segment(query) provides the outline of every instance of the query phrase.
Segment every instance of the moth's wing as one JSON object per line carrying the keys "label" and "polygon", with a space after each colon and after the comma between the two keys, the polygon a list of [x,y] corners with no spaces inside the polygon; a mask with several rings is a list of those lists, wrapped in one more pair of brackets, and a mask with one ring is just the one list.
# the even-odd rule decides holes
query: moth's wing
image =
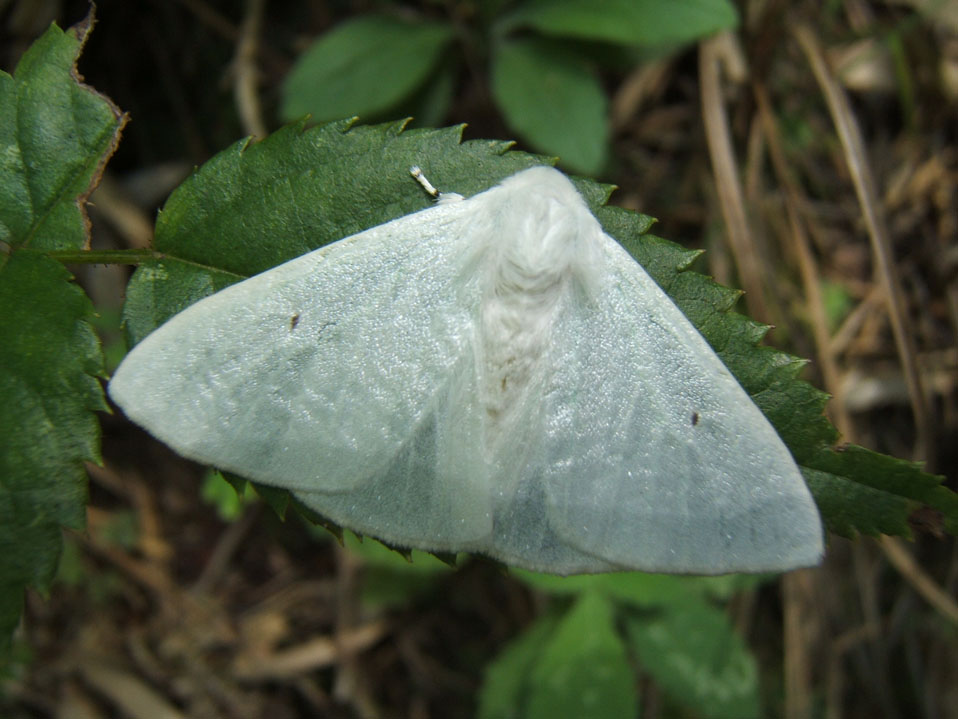
{"label": "moth's wing", "polygon": [[[479,292],[467,278],[469,200],[434,207],[351,236],[225,289],[178,314],[133,349],[110,382],[110,395],[129,417],[183,455],[264,483],[296,490],[305,501],[329,518],[391,541],[407,540],[377,527],[383,505],[375,493],[355,491],[363,486],[396,485],[389,509],[403,514],[412,534],[432,533],[449,545],[489,533],[487,477],[477,468],[452,484],[443,463],[476,461],[474,457],[450,457],[467,452],[464,444],[439,433],[451,398],[462,394],[469,376]],[[328,512],[316,492],[350,495]],[[457,412],[478,417],[470,405]],[[456,431],[469,433],[471,426],[463,422]],[[453,507],[459,521],[449,519]]]}
{"label": "moth's wing", "polygon": [[[573,301],[554,330],[555,391],[549,394],[550,427],[541,456],[548,524],[566,543],[596,558],[599,571],[606,562],[649,571],[715,574],[739,571],[773,571],[817,564],[823,551],[823,532],[817,509],[792,456],[770,424],[703,338],[645,271],[610,236],[597,237],[602,257],[601,279],[583,301]],[[595,571],[588,562],[573,571]]]}
{"label": "moth's wing", "polygon": [[486,551],[493,526],[492,485],[489,469],[481,453],[483,437],[482,413],[478,404],[477,371],[474,352],[468,351],[460,356],[443,382],[438,383],[417,422],[409,425],[407,437],[384,470],[346,490],[330,491],[319,484],[315,489],[297,491],[296,496],[309,507],[357,532],[374,536],[399,546],[436,551]]}

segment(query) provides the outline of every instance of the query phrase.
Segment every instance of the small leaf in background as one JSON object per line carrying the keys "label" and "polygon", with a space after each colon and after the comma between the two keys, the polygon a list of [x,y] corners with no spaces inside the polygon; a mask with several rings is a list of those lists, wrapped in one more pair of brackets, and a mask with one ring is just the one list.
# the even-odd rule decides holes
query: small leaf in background
{"label": "small leaf in background", "polygon": [[135,512],[128,510],[119,510],[104,514],[104,521],[98,523],[95,533],[95,541],[103,546],[113,546],[129,550],[137,546],[141,532],[138,518]]}
{"label": "small leaf in background", "polygon": [[398,106],[397,117],[403,116],[412,118],[413,126],[422,127],[435,127],[442,124],[446,117],[455,94],[457,77],[459,68],[457,63],[443,61],[426,83],[417,91]]}
{"label": "small leaf in background", "polygon": [[492,89],[497,104],[509,126],[538,151],[558,155],[562,165],[575,171],[590,174],[598,174],[606,164],[608,149],[607,99],[597,77],[585,60],[578,57],[570,48],[542,39],[506,40],[495,49],[492,72]]}
{"label": "small leaf in background", "polygon": [[99,461],[99,426],[95,411],[108,409],[97,377],[103,374],[102,356],[93,325],[93,305],[60,263],[41,254],[45,250],[82,248],[88,241],[83,206],[116,142],[125,119],[113,104],[76,80],[74,63],[89,27],[89,21],[66,33],[54,25],[25,53],[12,77],[0,71],[0,240],[10,249],[0,256],[0,435],[0,455],[0,650],[6,647],[19,616],[25,585],[46,591],[55,574],[62,545],[61,526],[82,528],[85,516],[86,480],[83,461]]}
{"label": "small leaf in background", "polygon": [[754,587],[770,579],[775,575],[755,575],[733,574],[703,577],[635,572],[627,572],[563,577],[521,570],[512,570],[515,576],[537,590],[556,595],[575,595],[586,591],[600,594],[617,602],[644,608],[668,608],[681,603],[690,597],[710,597],[724,599],[737,592]]}
{"label": "small leaf in background", "polygon": [[84,563],[83,552],[78,539],[69,535],[64,540],[64,544],[62,549],[56,574],[56,582],[72,587],[79,587],[88,577],[88,571]]}
{"label": "small leaf in background", "polygon": [[119,307],[98,308],[98,313],[93,319],[94,326],[103,344],[102,350],[107,371],[112,372],[124,357],[127,350],[123,337],[121,323],[122,313]]}
{"label": "small leaf in background", "polygon": [[833,332],[837,330],[848,315],[854,309],[855,301],[846,287],[840,283],[827,280],[823,280],[822,285],[823,300],[825,307],[825,313],[828,320],[829,329]]}
{"label": "small leaf in background", "polygon": [[299,59],[287,78],[283,90],[282,116],[289,121],[311,113],[313,120],[322,121],[377,114],[392,108],[423,86],[439,64],[444,50],[452,38],[452,30],[447,26],[430,22],[409,22],[385,16],[365,16],[343,23],[321,37]]}
{"label": "small leaf in background", "polygon": [[558,717],[608,719],[631,719],[636,716],[638,701],[633,670],[628,661],[624,645],[613,624],[613,605],[599,594],[588,592],[581,595],[559,623],[555,631],[542,649],[529,675],[526,718],[531,719],[554,719]]}
{"label": "small leaf in background", "polygon": [[434,588],[441,577],[452,571],[451,567],[432,555],[416,550],[410,550],[408,559],[396,551],[374,540],[362,540],[350,531],[343,534],[346,549],[360,558],[363,564],[363,583],[360,591],[363,604],[370,609],[408,606],[410,600]]}
{"label": "small leaf in background", "polygon": [[[218,476],[232,489],[237,501],[241,505],[240,509],[258,496],[265,502],[278,517],[285,518],[290,503],[291,497],[289,493],[283,490],[265,485],[255,485],[244,478],[226,471],[217,470],[211,473]],[[228,519],[221,511],[220,516],[224,519]],[[219,487],[213,493],[220,492]],[[227,513],[230,507],[226,507]]]}
{"label": "small leaf in background", "polygon": [[242,492],[226,479],[223,474],[217,471],[209,470],[205,476],[202,483],[200,494],[203,501],[213,506],[222,520],[229,522],[238,520],[249,503],[256,500],[256,492],[249,483],[242,480]]}
{"label": "small leaf in background", "polygon": [[636,46],[673,45],[690,42],[716,31],[734,27],[738,22],[738,15],[734,5],[728,0],[621,0],[539,0],[523,5],[505,21],[509,25],[528,26],[546,34]]}
{"label": "small leaf in background", "polygon": [[511,641],[486,668],[483,684],[479,696],[478,719],[524,719],[524,701],[527,693],[526,684],[543,648],[553,635],[559,619],[554,614],[546,613],[541,615],[520,635]]}
{"label": "small leaf in background", "polygon": [[730,718],[747,719],[759,716],[758,671],[754,657],[730,623],[725,612],[698,600],[681,603],[652,617],[630,617],[626,623],[626,632],[645,672],[651,675],[676,704],[689,709],[697,716],[710,719]]}
{"label": "small leaf in background", "polygon": [[397,570],[426,575],[431,575],[437,572],[447,572],[452,569],[449,565],[427,552],[413,549],[408,551],[408,559],[403,554],[376,541],[365,540],[351,532],[345,532],[344,537],[344,544],[347,549],[357,555],[367,567],[375,567],[386,570]]}

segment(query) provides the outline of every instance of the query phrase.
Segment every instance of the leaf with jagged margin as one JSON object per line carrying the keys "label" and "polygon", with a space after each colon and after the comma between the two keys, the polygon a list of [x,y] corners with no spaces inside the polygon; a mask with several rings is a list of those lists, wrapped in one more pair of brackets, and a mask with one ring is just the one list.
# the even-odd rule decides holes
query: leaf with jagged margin
{"label": "leaf with jagged margin", "polygon": [[87,484],[82,461],[99,461],[99,425],[94,411],[107,409],[98,377],[104,375],[100,346],[91,323],[94,307],[63,266],[45,254],[50,251],[85,248],[88,238],[85,204],[115,146],[126,118],[111,102],[80,82],[74,66],[92,23],[92,17],[66,32],[53,25],[25,52],[12,76],[0,71],[0,308],[0,438],[0,626],[0,650],[6,647],[20,614],[24,588],[29,585],[45,592],[54,575],[62,545],[61,527],[83,527]]}

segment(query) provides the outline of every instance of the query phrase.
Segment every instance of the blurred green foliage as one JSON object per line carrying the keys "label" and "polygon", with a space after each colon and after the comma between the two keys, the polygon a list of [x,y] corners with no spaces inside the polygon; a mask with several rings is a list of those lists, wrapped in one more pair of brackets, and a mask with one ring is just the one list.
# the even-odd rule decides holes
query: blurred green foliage
{"label": "blurred green foliage", "polygon": [[290,122],[308,113],[319,122],[359,116],[365,121],[414,115],[421,126],[441,124],[457,90],[458,69],[466,67],[474,73],[483,66],[482,78],[471,78],[486,85],[506,124],[536,151],[558,156],[563,167],[594,176],[603,170],[609,158],[608,102],[600,73],[627,70],[649,55],[677,48],[738,23],[737,10],[728,0],[530,0],[519,2],[481,4],[465,18],[435,20],[403,13],[360,16],[341,23],[322,36],[301,56],[284,83],[281,115]]}

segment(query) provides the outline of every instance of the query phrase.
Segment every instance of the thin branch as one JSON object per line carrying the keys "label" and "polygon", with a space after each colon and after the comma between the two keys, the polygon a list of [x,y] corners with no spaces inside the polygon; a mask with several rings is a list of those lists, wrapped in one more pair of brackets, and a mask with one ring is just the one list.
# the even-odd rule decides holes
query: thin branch
{"label": "thin branch", "polygon": [[939,613],[954,624],[958,625],[958,603],[930,577],[925,573],[899,540],[895,537],[883,536],[881,540],[881,546],[886,557],[917,593],[921,596]]}
{"label": "thin branch", "polygon": [[234,673],[243,680],[264,680],[287,679],[341,662],[345,655],[354,655],[367,649],[382,640],[389,632],[389,625],[384,619],[378,619],[353,628],[347,633],[338,632],[336,637],[321,636],[312,638],[268,655],[239,655],[234,664]]}
{"label": "thin branch", "polygon": [[730,131],[721,97],[719,70],[721,36],[708,39],[701,43],[699,53],[699,64],[703,118],[716,186],[728,234],[729,243],[736,262],[741,283],[746,292],[745,299],[750,315],[761,321],[769,321],[769,313],[766,305],[755,243],[747,220],[743,194],[732,144]]}
{"label": "thin branch", "polygon": [[150,250],[144,249],[142,250],[55,250],[47,252],[47,256],[64,264],[125,264],[136,265],[151,259],[161,258],[163,254]]}
{"label": "thin branch", "polygon": [[258,89],[260,73],[256,62],[259,51],[259,43],[265,0],[247,0],[245,17],[241,26],[234,61],[234,94],[240,119],[245,132],[256,137],[262,138],[269,134],[262,115],[262,108],[259,100]]}

